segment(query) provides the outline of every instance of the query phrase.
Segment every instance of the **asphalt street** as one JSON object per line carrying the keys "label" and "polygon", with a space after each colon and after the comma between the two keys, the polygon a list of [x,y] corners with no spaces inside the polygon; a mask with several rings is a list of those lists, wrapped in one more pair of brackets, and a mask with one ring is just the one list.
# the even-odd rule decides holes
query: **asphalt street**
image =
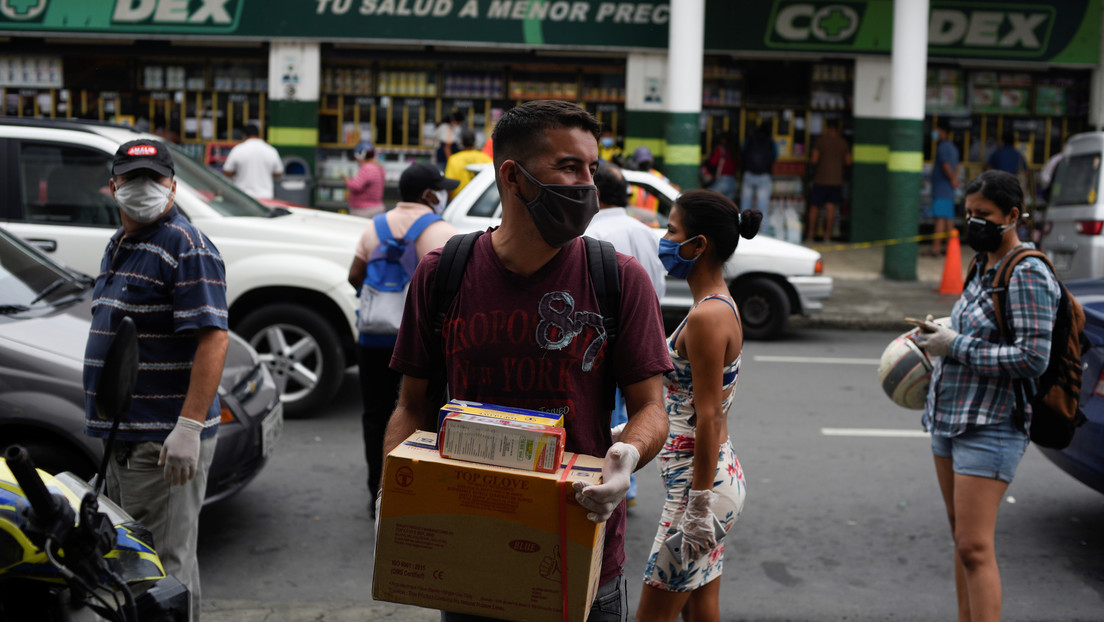
{"label": "asphalt street", "polygon": [[[731,435],[748,479],[748,498],[744,513],[728,538],[721,600],[722,620],[926,620],[954,618],[952,545],[926,439],[919,427],[919,412],[900,409],[886,399],[876,381],[876,360],[894,332],[795,329],[788,338],[774,342],[747,342],[735,404],[729,418]],[[226,502],[205,509],[201,522],[200,556],[204,589],[204,618],[207,622],[393,620],[426,622],[439,619],[435,611],[372,601],[373,523],[368,519],[355,374],[348,375],[338,403],[312,420],[290,421],[270,464],[246,490]],[[996,540],[1005,588],[1005,620],[1099,620],[1104,609],[1104,497],[1074,480],[1030,448],[1002,507]],[[664,491],[652,464],[639,471],[640,501],[630,512],[627,542],[630,610],[635,611],[642,570],[655,533]]]}

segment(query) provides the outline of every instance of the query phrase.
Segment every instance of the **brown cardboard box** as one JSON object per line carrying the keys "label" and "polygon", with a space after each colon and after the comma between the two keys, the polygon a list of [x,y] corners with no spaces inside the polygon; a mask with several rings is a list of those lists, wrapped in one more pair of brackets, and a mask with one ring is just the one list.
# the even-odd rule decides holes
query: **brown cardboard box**
{"label": "brown cardboard box", "polygon": [[[444,459],[438,454],[436,434],[418,431],[386,457],[381,508],[377,521],[373,591],[374,599],[511,620],[541,622],[584,621],[599,585],[605,528],[586,519],[587,511],[575,501],[571,486],[573,481],[600,482],[602,459],[565,452],[563,462],[571,466],[550,474]],[[566,583],[566,617],[563,587]]]}

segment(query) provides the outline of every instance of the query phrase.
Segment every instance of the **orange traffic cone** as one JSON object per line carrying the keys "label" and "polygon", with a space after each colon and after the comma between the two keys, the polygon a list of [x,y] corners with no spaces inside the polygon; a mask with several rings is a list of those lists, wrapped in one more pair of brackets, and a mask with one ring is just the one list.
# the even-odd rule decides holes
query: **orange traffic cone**
{"label": "orange traffic cone", "polygon": [[942,280],[938,290],[938,294],[958,295],[962,293],[964,285],[960,243],[957,229],[951,228],[947,245]]}

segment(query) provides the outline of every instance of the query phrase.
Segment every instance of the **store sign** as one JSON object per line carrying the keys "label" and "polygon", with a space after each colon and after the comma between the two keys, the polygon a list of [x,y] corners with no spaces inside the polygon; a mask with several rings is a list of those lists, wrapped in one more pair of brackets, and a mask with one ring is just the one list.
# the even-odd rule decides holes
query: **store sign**
{"label": "store sign", "polygon": [[1044,50],[1055,21],[1055,13],[1052,7],[1037,7],[1031,12],[994,11],[975,9],[932,9],[929,29],[929,47],[957,46],[1000,53],[1007,51],[1013,51],[1037,54]]}
{"label": "store sign", "polygon": [[230,34],[237,30],[246,0],[105,0],[97,2],[86,0],[0,0],[0,30],[81,31],[168,33],[176,34],[185,33],[205,34],[220,33]]}
{"label": "store sign", "polygon": [[[769,18],[767,32],[764,41],[768,49],[815,50],[878,51],[877,46],[870,46],[872,31],[885,28],[886,7],[883,2],[851,2],[776,0]],[[891,20],[887,27],[893,28]]]}

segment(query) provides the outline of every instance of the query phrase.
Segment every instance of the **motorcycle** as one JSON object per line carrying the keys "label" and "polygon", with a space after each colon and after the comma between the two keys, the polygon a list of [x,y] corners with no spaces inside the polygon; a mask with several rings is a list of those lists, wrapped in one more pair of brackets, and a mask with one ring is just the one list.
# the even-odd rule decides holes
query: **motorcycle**
{"label": "motorcycle", "polygon": [[96,398],[97,416],[114,419],[100,467],[91,485],[69,472],[53,475],[35,469],[27,452],[20,446],[7,447],[0,461],[0,622],[97,622],[181,622],[189,618],[190,600],[188,590],[176,579],[166,574],[154,547],[151,533],[103,494],[105,472],[121,414],[129,408],[139,366],[134,323],[126,317],[117,331],[105,360]]}

